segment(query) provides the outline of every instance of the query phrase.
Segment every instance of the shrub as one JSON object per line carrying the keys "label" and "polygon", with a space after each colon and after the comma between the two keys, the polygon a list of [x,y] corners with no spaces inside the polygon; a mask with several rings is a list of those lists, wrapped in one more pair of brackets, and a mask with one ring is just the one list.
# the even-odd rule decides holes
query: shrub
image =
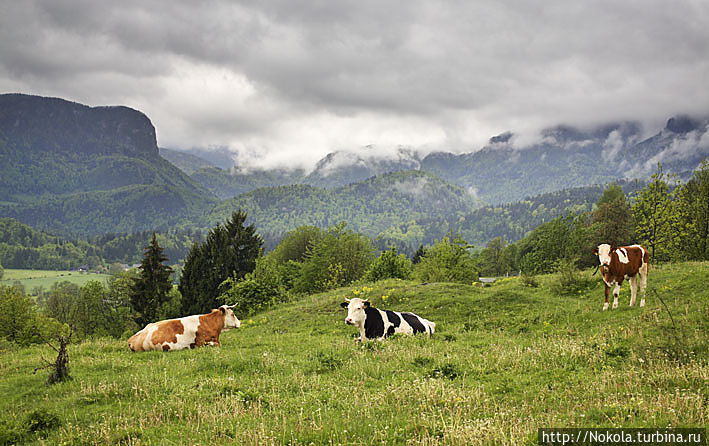
{"label": "shrub", "polygon": [[58,415],[43,408],[34,411],[28,414],[25,420],[25,425],[28,432],[37,433],[47,433],[47,431],[55,429],[62,425],[61,421]]}
{"label": "shrub", "polygon": [[447,237],[427,249],[421,260],[416,266],[415,273],[420,280],[428,282],[456,282],[469,284],[478,279],[478,274],[473,260],[468,251],[470,246],[459,236],[452,240]]}
{"label": "shrub", "polygon": [[566,258],[557,260],[556,270],[559,275],[558,280],[554,281],[551,286],[552,292],[562,295],[573,295],[582,291],[595,284],[595,280],[591,277],[584,277],[576,267],[576,261]]}
{"label": "shrub", "polygon": [[522,270],[520,277],[521,282],[526,286],[531,287],[537,288],[539,285],[538,281],[535,275],[529,273],[524,270]]}
{"label": "shrub", "polygon": [[41,342],[40,334],[46,337],[51,337],[60,330],[61,325],[55,320],[42,315],[38,312],[33,299],[17,287],[0,287],[0,338],[4,338],[13,343],[23,345]]}
{"label": "shrub", "polygon": [[293,287],[296,292],[311,293],[323,291],[352,283],[362,277],[369,267],[373,259],[373,249],[369,238],[364,235],[345,229],[345,224],[340,224],[328,230],[318,242],[309,249],[301,268],[301,275],[293,282]]}
{"label": "shrub", "polygon": [[243,317],[257,312],[279,302],[287,300],[289,295],[283,283],[283,279],[273,258],[261,257],[256,262],[256,268],[252,273],[248,273],[243,279],[239,279],[235,276],[226,280],[222,285],[224,291],[220,298],[225,302],[231,305],[235,305],[235,313]]}
{"label": "shrub", "polygon": [[364,279],[373,282],[388,278],[411,279],[413,266],[411,261],[403,254],[397,254],[396,248],[392,247],[390,250],[382,252],[378,258],[373,262],[365,274]]}

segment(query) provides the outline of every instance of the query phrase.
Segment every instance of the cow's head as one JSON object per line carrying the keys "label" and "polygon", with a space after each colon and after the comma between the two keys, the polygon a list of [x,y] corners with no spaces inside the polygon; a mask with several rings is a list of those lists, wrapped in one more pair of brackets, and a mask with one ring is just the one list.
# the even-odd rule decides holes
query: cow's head
{"label": "cow's head", "polygon": [[341,302],[341,307],[348,309],[348,314],[345,320],[346,323],[351,325],[362,326],[366,318],[365,309],[369,307],[370,305],[369,301],[358,298],[350,299],[345,299],[345,302]]}
{"label": "cow's head", "polygon": [[239,320],[236,317],[233,311],[234,306],[222,305],[219,310],[224,316],[224,329],[239,328],[241,324]]}
{"label": "cow's head", "polygon": [[609,266],[611,261],[611,254],[612,250],[611,245],[607,244],[602,244],[592,250],[593,254],[598,256],[599,260],[601,266]]}

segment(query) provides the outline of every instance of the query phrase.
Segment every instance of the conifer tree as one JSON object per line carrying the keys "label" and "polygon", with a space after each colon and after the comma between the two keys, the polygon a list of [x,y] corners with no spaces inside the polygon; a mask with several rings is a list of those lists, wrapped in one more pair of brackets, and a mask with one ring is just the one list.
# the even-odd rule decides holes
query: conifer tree
{"label": "conifer tree", "polygon": [[170,277],[173,271],[171,267],[163,264],[168,258],[162,254],[163,250],[159,245],[154,232],[152,240],[145,250],[138,277],[134,279],[130,299],[136,321],[141,327],[157,319],[161,306],[170,299],[169,294],[172,288]]}
{"label": "conifer tree", "polygon": [[222,304],[218,298],[220,294],[220,285],[229,278],[241,279],[248,273],[254,270],[257,259],[261,253],[262,239],[256,232],[254,225],[245,226],[247,214],[240,209],[233,213],[231,218],[223,224],[219,224],[210,231],[204,243],[195,243],[186,258],[180,282],[179,289],[182,295],[182,309],[184,314],[195,314],[208,312]]}

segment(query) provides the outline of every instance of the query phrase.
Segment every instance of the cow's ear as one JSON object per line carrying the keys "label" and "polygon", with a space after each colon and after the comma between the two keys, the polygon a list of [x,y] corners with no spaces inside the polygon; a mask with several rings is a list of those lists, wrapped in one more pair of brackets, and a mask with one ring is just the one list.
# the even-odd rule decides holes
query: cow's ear
{"label": "cow's ear", "polygon": [[363,301],[364,308],[369,308],[370,306],[370,302],[368,300],[364,300],[366,301]]}
{"label": "cow's ear", "polygon": [[219,311],[223,314],[225,314],[226,310],[225,310],[224,306],[220,306],[222,307],[219,307]]}
{"label": "cow's ear", "polygon": [[594,255],[598,255],[598,248],[594,248],[593,247],[592,252]]}
{"label": "cow's ear", "polygon": [[343,302],[339,305],[343,308],[347,308],[348,306],[348,302]]}

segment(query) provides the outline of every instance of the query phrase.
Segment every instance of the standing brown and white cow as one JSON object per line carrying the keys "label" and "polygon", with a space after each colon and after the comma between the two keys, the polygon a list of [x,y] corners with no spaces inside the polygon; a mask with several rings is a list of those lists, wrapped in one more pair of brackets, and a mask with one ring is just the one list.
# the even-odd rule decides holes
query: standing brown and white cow
{"label": "standing brown and white cow", "polygon": [[612,309],[617,308],[620,289],[623,279],[628,279],[631,286],[631,292],[630,307],[635,304],[639,277],[641,296],[640,307],[645,306],[645,296],[648,274],[649,255],[647,250],[640,245],[613,247],[607,244],[602,244],[593,249],[593,253],[599,257],[601,274],[605,285],[605,302],[603,310],[607,310],[609,306],[608,296],[610,288],[614,287],[613,293],[614,297]]}
{"label": "standing brown and white cow", "polygon": [[128,343],[132,351],[162,350],[167,351],[198,347],[203,345],[220,346],[219,336],[223,329],[240,328],[240,323],[233,311],[233,307],[223,305],[207,314],[187,316],[177,319],[166,320],[148,324],[147,326],[129,338]]}

